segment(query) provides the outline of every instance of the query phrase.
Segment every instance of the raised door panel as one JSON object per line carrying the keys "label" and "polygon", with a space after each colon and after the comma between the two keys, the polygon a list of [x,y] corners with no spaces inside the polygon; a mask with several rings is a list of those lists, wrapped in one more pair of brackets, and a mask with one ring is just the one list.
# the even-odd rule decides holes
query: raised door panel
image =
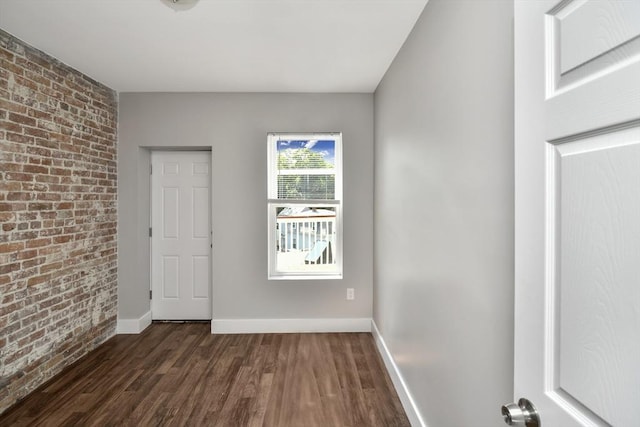
{"label": "raised door panel", "polygon": [[636,368],[640,355],[640,339],[628,339],[640,336],[640,190],[640,134],[637,127],[553,146],[549,181],[555,183],[549,194],[550,200],[549,262],[552,272],[549,278],[548,308],[547,377],[547,393],[569,410],[580,412],[585,418],[602,425],[631,426],[637,414],[632,409],[640,399],[640,371]]}

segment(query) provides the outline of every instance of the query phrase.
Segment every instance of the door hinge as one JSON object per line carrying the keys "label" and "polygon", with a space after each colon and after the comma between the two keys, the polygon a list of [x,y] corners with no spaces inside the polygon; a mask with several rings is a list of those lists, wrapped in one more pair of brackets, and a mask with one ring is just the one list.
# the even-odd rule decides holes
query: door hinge
{"label": "door hinge", "polygon": [[152,297],[152,290],[150,290],[149,293],[149,298],[151,301]]}
{"label": "door hinge", "polygon": [[152,237],[152,229],[150,226],[149,231],[149,237]]}

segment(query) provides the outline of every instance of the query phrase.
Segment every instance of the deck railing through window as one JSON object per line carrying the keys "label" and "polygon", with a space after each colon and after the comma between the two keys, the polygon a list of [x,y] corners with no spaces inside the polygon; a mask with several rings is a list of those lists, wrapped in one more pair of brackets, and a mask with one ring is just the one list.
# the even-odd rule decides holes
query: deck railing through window
{"label": "deck railing through window", "polygon": [[301,255],[304,253],[304,264],[335,264],[336,258],[334,253],[335,249],[336,226],[335,217],[323,218],[285,218],[279,217],[276,222],[277,234],[278,237],[277,246],[278,253],[297,253]]}

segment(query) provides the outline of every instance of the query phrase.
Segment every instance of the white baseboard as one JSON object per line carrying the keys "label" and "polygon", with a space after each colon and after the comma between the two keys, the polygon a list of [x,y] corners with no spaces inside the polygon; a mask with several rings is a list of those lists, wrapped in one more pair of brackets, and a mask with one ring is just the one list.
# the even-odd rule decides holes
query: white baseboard
{"label": "white baseboard", "polygon": [[116,334],[138,334],[148,327],[152,322],[151,312],[150,311],[146,313],[139,319],[117,319],[117,327]]}
{"label": "white baseboard", "polygon": [[371,332],[371,318],[345,318],[341,319],[331,318],[318,318],[316,319],[213,319],[211,322],[211,333],[217,334],[260,333],[296,333],[319,332]]}
{"label": "white baseboard", "polygon": [[412,426],[417,427],[427,427],[414,401],[401,373],[383,339],[373,319],[371,322],[371,331],[378,349],[388,372],[407,415]]}

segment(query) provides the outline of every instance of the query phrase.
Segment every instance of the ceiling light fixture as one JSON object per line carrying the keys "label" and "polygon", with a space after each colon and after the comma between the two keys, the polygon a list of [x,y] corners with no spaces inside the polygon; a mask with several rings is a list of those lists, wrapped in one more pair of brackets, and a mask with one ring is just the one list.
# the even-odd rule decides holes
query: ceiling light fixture
{"label": "ceiling light fixture", "polygon": [[198,0],[161,0],[163,4],[164,4],[175,11],[184,11],[192,8],[197,4]]}

